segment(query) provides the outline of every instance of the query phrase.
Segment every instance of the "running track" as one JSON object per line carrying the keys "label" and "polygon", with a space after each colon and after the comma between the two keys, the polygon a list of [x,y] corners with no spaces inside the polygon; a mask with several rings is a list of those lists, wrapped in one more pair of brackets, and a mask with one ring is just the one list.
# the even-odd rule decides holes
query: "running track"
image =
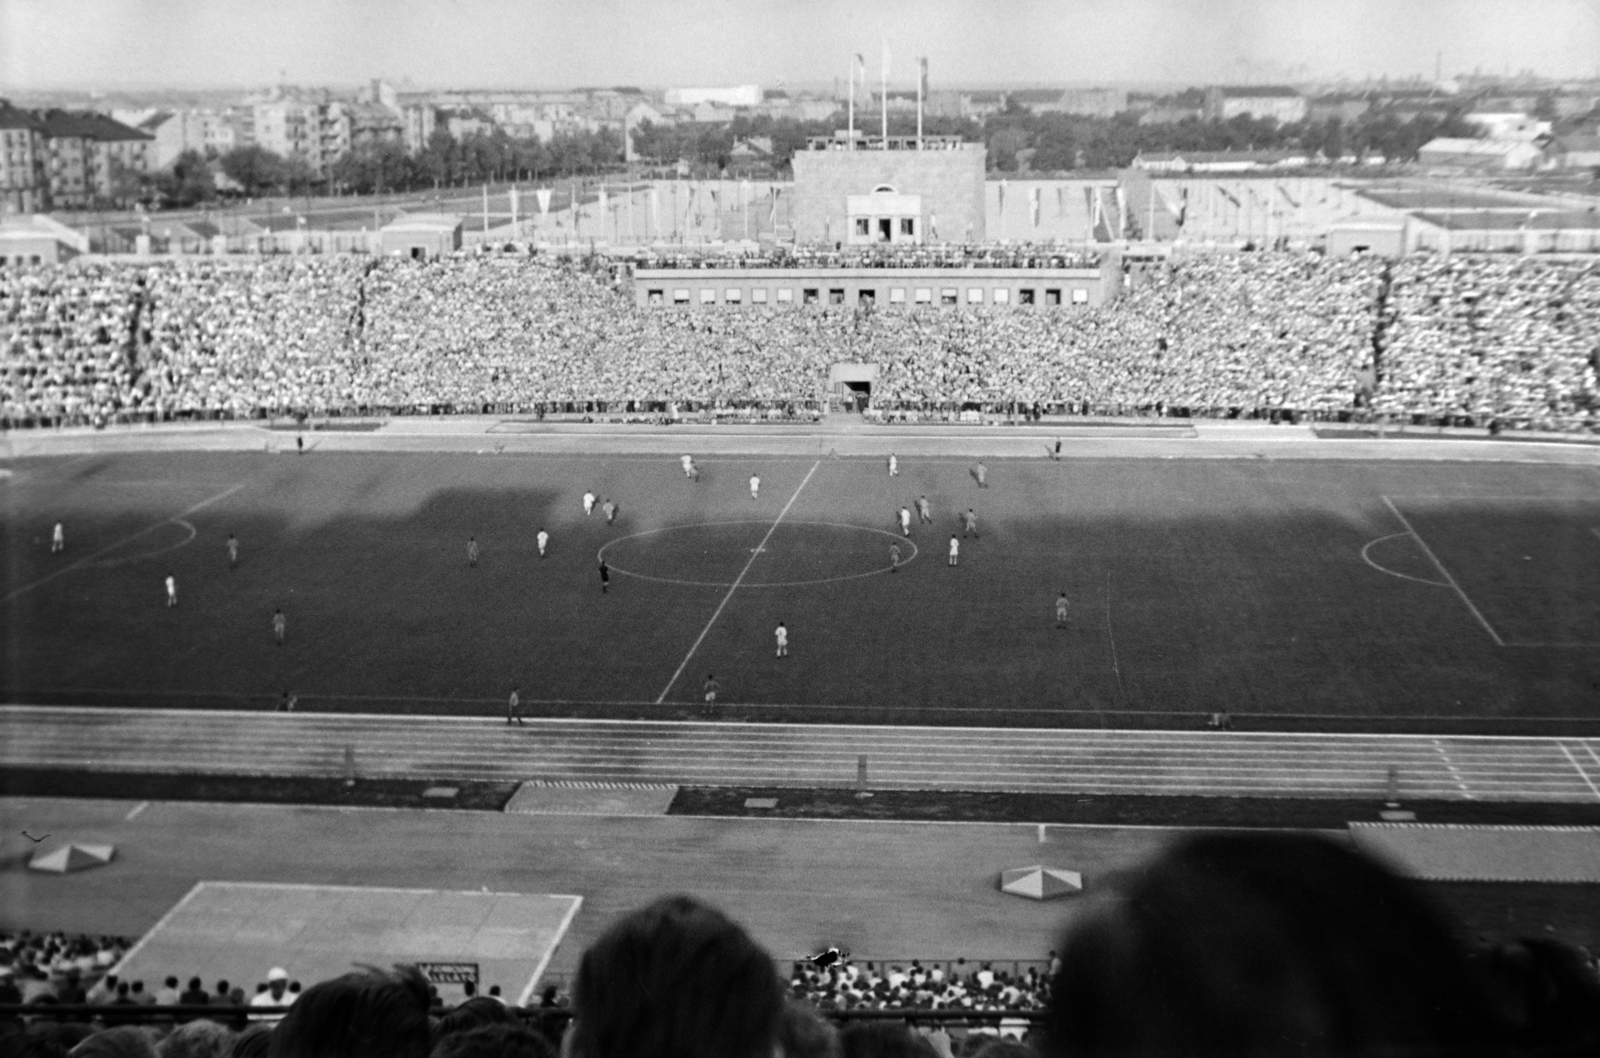
{"label": "running track", "polygon": [[867,757],[868,785],[875,788],[1308,797],[1385,797],[1390,767],[1398,768],[1399,796],[1406,799],[1572,802],[1600,801],[1600,740],[1573,738],[1045,730],[531,719],[520,729],[489,719],[0,706],[0,765],[166,773],[342,775],[349,746],[362,776],[741,786],[843,786],[855,784],[859,756]]}

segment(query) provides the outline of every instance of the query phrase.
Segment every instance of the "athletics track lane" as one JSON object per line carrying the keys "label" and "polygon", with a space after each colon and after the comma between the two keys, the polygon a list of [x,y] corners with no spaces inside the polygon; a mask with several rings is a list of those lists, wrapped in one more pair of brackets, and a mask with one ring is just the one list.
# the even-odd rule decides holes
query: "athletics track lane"
{"label": "athletics track lane", "polygon": [[854,785],[859,756],[866,755],[870,788],[1236,796],[1385,797],[1390,768],[1398,769],[1398,796],[1411,799],[1600,803],[1600,740],[1575,738],[1047,730],[530,719],[525,727],[510,729],[499,719],[4,706],[0,708],[0,765],[203,774],[342,775],[349,746],[363,776],[801,787]]}

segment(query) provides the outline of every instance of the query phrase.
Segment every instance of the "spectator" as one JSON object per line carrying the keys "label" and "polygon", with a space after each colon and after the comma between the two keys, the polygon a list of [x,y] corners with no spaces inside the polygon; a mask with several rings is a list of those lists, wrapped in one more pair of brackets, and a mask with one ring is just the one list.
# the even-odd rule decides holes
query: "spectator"
{"label": "spectator", "polygon": [[228,1058],[233,1047],[235,1034],[228,1028],[208,1020],[195,1020],[179,1026],[157,1046],[159,1058]]}
{"label": "spectator", "polygon": [[438,1019],[433,1027],[432,1038],[435,1044],[445,1036],[455,1033],[470,1031],[490,1024],[517,1023],[517,1017],[502,1004],[488,997],[475,997],[467,1000]]}
{"label": "spectator", "polygon": [[76,1045],[70,1053],[70,1058],[157,1058],[157,1052],[146,1029],[133,1026],[119,1026],[104,1030],[88,1037]]}
{"label": "spectator", "polygon": [[236,1034],[228,1058],[267,1058],[273,1033],[273,1026],[265,1023],[255,1023],[249,1025]]}
{"label": "spectator", "polygon": [[809,1003],[790,998],[785,1001],[780,1024],[779,1039],[783,1058],[842,1058],[839,1034],[834,1025],[819,1015]]}
{"label": "spectator", "polygon": [[557,1058],[557,1052],[542,1035],[518,1023],[512,1021],[481,1026],[467,1031],[452,1033],[441,1038],[431,1051],[431,1058]]}
{"label": "spectator", "polygon": [[201,978],[197,976],[191,978],[184,992],[180,994],[178,1001],[179,1005],[194,1006],[201,1006],[209,1004],[211,998],[204,988]]}
{"label": "spectator", "polygon": [[392,972],[369,967],[309,987],[273,1030],[269,1054],[274,1058],[424,1058],[429,1052],[428,983],[414,967],[398,967]]}
{"label": "spectator", "polygon": [[178,1004],[180,994],[179,985],[179,979],[175,976],[168,976],[164,981],[162,989],[155,994],[154,1001],[155,1005],[166,1006]]}
{"label": "spectator", "polygon": [[143,981],[138,979],[131,984],[129,999],[136,1005],[155,1005],[156,999],[154,995],[145,991]]}
{"label": "spectator", "polygon": [[574,1019],[566,1042],[571,1058],[689,1058],[769,1058],[777,1041],[782,1011],[782,996],[770,956],[737,925],[716,909],[689,896],[665,897],[618,920],[583,954],[574,986]]}
{"label": "spectator", "polygon": [[1495,1015],[1487,990],[1437,914],[1407,884],[1372,862],[1321,838],[1298,834],[1225,834],[1183,839],[1072,919],[1060,948],[1063,967],[1050,990],[1048,1053],[1084,1057],[1173,1053],[1248,1055],[1307,1053],[1364,1055],[1493,1053],[1506,1043],[1505,1025]]}
{"label": "spectator", "polygon": [[[281,967],[273,967],[269,971],[265,985],[260,988],[249,1004],[253,1008],[275,1008],[288,1006],[294,1002],[294,998],[288,994],[289,977],[286,970]],[[261,1014],[251,1013],[251,1020],[275,1021],[281,1018],[283,1014]]]}
{"label": "spectator", "polygon": [[840,1041],[842,1058],[938,1058],[938,1053],[929,1041],[900,1021],[868,1021],[851,1023],[840,1035]]}

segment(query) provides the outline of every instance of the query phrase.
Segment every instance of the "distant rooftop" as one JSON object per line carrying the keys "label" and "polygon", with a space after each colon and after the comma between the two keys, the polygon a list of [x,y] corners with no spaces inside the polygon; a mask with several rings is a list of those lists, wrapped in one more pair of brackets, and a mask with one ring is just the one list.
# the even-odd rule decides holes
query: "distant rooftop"
{"label": "distant rooftop", "polygon": [[1301,94],[1297,89],[1286,85],[1265,85],[1261,86],[1221,86],[1217,89],[1224,97],[1233,98],[1268,98],[1297,97]]}

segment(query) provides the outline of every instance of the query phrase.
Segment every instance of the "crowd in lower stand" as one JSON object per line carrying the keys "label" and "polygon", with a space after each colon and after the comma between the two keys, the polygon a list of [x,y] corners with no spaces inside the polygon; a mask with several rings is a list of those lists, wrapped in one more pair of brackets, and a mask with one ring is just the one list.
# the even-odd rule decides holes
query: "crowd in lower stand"
{"label": "crowd in lower stand", "polygon": [[423,263],[351,255],[246,261],[203,259],[0,270],[0,421],[9,426],[151,421],[188,417],[483,412],[677,413],[692,408],[758,407],[788,414],[815,409],[826,396],[829,366],[841,362],[879,364],[872,402],[878,411],[949,414],[963,406],[1076,414],[1361,418],[1375,412],[1402,422],[1576,431],[1600,428],[1600,262],[1483,256],[1330,259],[1316,255],[1252,253],[1190,257],[1134,273],[1125,296],[1102,308],[923,307],[876,310],[836,306],[749,306],[709,312],[639,307],[603,273],[538,257],[470,256]]}
{"label": "crowd in lower stand", "polygon": [[[1588,952],[1543,935],[1473,951],[1463,943],[1462,930],[1412,882],[1345,844],[1305,832],[1213,832],[1181,836],[1136,869],[1110,877],[1069,915],[1049,960],[1040,964],[855,963],[834,947],[796,963],[786,983],[769,953],[740,925],[698,897],[668,896],[615,918],[580,955],[567,1008],[548,988],[538,1010],[518,1010],[497,997],[472,995],[447,1009],[417,966],[363,967],[294,992],[286,971],[274,967],[250,1004],[224,983],[209,997],[198,977],[184,990],[170,977],[149,1004],[192,1008],[137,1014],[138,999],[104,999],[109,973],[76,1003],[105,1004],[91,1020],[66,1008],[59,992],[0,1014],[0,1057],[36,1058],[556,1058],[1072,1058],[1102,1056],[1294,1054],[1575,1058],[1600,1052],[1600,976]],[[23,935],[1,942],[0,1004],[16,1005],[19,991],[3,980],[28,965],[73,974],[124,954],[122,941]]]}

